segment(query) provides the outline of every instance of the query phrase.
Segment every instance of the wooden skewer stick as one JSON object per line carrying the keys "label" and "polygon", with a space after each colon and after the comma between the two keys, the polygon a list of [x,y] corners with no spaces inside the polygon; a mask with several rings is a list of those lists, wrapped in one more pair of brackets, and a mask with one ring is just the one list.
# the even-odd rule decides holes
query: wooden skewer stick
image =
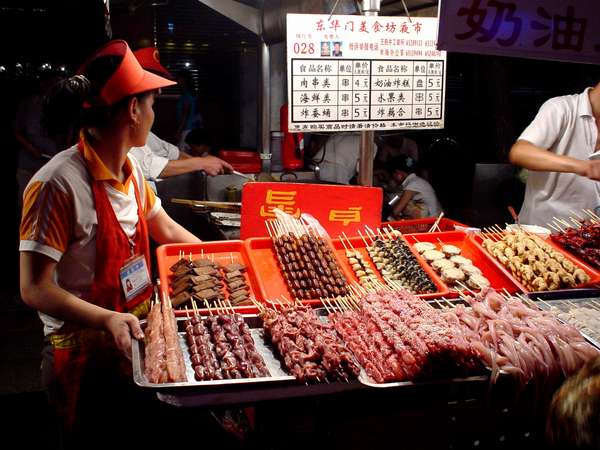
{"label": "wooden skewer stick", "polygon": [[208,310],[210,316],[213,316],[213,312],[207,300],[205,298],[203,301],[207,310]]}
{"label": "wooden skewer stick", "polygon": [[343,238],[342,235],[339,235],[339,239],[341,242],[343,246],[347,253],[349,250],[349,249],[345,243]]}
{"label": "wooden skewer stick", "polygon": [[586,209],[585,212],[586,212],[594,219],[598,221],[600,220],[600,218],[594,211],[590,209]]}
{"label": "wooden skewer stick", "polygon": [[361,232],[360,229],[358,230],[357,231],[361,239],[365,245],[366,249],[367,247],[368,249],[369,245],[366,240],[364,236]]}
{"label": "wooden skewer stick", "polygon": [[444,216],[444,212],[442,211],[439,215],[438,217],[431,228],[428,231],[428,233],[434,232],[437,227],[439,230],[439,223],[443,217]]}
{"label": "wooden skewer stick", "polygon": [[441,298],[443,299],[445,303],[447,303],[450,308],[454,308],[457,306],[449,300],[444,297]]}
{"label": "wooden skewer stick", "polygon": [[585,221],[585,218],[581,216],[576,212],[572,210],[570,210],[570,213],[574,215],[578,220],[582,222]]}
{"label": "wooden skewer stick", "polygon": [[460,281],[456,281],[456,285],[457,283],[462,289],[467,291],[474,297],[476,297],[478,295],[467,286],[461,282]]}
{"label": "wooden skewer stick", "polygon": [[354,251],[355,251],[355,249],[352,244],[350,240],[344,231],[343,233],[342,231],[342,234],[347,241],[348,244],[350,248]]}
{"label": "wooden skewer stick", "polygon": [[571,226],[570,224],[562,219],[558,218],[554,216],[553,217],[555,223],[559,223],[568,228],[572,227]]}
{"label": "wooden skewer stick", "polygon": [[561,232],[563,230],[561,230],[555,226],[554,226],[550,223],[545,224],[550,228],[557,232]]}

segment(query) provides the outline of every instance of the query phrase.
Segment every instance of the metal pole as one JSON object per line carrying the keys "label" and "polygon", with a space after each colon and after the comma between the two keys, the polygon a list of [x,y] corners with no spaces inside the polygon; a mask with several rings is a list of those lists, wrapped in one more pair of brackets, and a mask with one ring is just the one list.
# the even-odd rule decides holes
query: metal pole
{"label": "metal pole", "polygon": [[260,127],[261,133],[260,138],[261,148],[262,172],[271,173],[270,127],[271,112],[270,97],[271,92],[270,79],[270,52],[269,47],[263,40],[261,44],[260,63],[261,67],[260,78],[260,119],[261,123]]}
{"label": "metal pole", "polygon": [[[360,185],[367,186],[372,186],[373,176],[374,142],[374,131],[362,131],[361,134],[360,145],[359,168],[359,173],[358,180]],[[380,9],[380,0],[361,0],[361,8],[364,16],[378,16]]]}

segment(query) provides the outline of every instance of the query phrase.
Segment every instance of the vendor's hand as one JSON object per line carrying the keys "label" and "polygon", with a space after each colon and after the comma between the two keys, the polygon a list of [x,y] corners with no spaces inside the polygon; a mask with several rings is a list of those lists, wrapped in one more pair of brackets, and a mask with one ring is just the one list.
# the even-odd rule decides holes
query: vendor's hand
{"label": "vendor's hand", "polygon": [[105,327],[112,335],[118,348],[119,348],[128,359],[131,359],[131,354],[132,336],[139,340],[144,338],[144,335],[140,326],[138,318],[132,314],[115,312],[108,317]]}
{"label": "vendor's hand", "polygon": [[207,156],[198,158],[202,161],[202,169],[210,176],[214,176],[232,172],[233,168],[230,164],[216,157],[212,156]]}
{"label": "vendor's hand", "polygon": [[585,176],[591,179],[596,181],[600,181],[600,160],[590,160],[588,161],[583,161],[582,170],[581,175]]}

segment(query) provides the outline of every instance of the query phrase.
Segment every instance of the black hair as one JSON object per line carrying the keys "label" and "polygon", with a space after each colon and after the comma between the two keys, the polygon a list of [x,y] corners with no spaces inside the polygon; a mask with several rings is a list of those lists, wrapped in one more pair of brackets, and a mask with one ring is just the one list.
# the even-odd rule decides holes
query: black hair
{"label": "black hair", "polygon": [[598,425],[600,418],[600,357],[596,357],[588,362],[576,375],[568,379],[554,395],[551,403],[546,426],[546,431],[548,439],[555,449],[600,449],[600,432]]}
{"label": "black hair", "polygon": [[207,132],[201,129],[194,129],[188,133],[185,138],[185,142],[189,145],[205,145],[210,146],[212,145],[210,136]]}
{"label": "black hair", "polygon": [[106,83],[117,69],[123,57],[111,55],[97,58],[90,63],[81,74],[78,74],[60,81],[53,86],[45,97],[43,107],[43,122],[47,130],[51,133],[58,133],[72,127],[77,130],[81,128],[90,127],[104,128],[112,123],[118,111],[130,102],[129,101],[132,97],[143,98],[148,92],[126,97],[109,106],[103,105],[100,99],[100,92]]}
{"label": "black hair", "polygon": [[402,171],[408,173],[413,173],[417,171],[417,162],[412,158],[408,156],[400,156],[393,158],[390,162],[390,170],[393,174],[396,170]]}

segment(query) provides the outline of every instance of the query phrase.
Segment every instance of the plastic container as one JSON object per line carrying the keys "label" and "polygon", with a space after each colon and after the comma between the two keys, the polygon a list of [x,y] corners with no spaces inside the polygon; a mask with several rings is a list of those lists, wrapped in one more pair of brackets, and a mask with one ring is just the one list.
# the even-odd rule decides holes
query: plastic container
{"label": "plastic container", "polygon": [[[271,238],[250,238],[245,241],[246,250],[251,265],[257,280],[257,294],[262,302],[277,304],[277,300],[286,301],[293,301],[285,281],[282,275],[281,269],[274,250]],[[348,266],[344,266],[337,253],[334,251],[334,256],[344,275],[350,284],[354,278],[352,270],[348,271]],[[302,300],[302,304],[313,306],[321,306],[322,302],[318,299],[309,299],[307,300]]]}
{"label": "plastic container", "polygon": [[250,151],[226,149],[222,149],[218,151],[218,157],[226,161],[232,165],[235,170],[244,173],[260,173],[262,167],[260,157],[258,153],[254,151]]}
{"label": "plastic container", "polygon": [[[534,295],[541,298],[550,298],[554,296],[558,293],[563,295],[577,292],[578,291],[591,291],[595,292],[599,290],[595,288],[577,288],[547,291],[532,291],[527,288],[502,264],[482,246],[482,241],[489,235],[485,233],[471,235],[468,237],[472,242],[480,248],[485,256],[495,265],[508,276],[519,289],[528,294]],[[600,273],[572,255],[564,251],[549,238],[544,241],[551,246],[577,267],[582,269],[589,275],[591,280],[587,285],[600,283]],[[497,240],[497,235],[494,239]]]}
{"label": "plastic container", "polygon": [[[395,229],[396,229],[405,234],[412,233],[426,233],[433,226],[437,219],[435,216],[430,218],[416,219],[387,222],[382,223],[382,227],[390,226]],[[468,228],[468,225],[452,220],[453,219],[442,218],[438,224],[441,231],[455,231],[455,225],[458,226]]]}
{"label": "plastic container", "polygon": [[[377,275],[378,279],[384,283],[383,279],[373,263],[367,251],[365,242],[362,238],[356,237],[343,240],[337,239],[332,240],[332,244],[335,250],[337,258],[345,274],[350,274],[349,280],[358,283],[358,279],[355,273],[349,263],[345,253],[346,251],[344,244],[348,245],[348,240],[352,245],[353,249],[359,251],[363,256],[366,262],[368,261]],[[438,292],[426,294],[414,294],[421,298],[426,299],[440,298],[449,294],[449,288],[439,277],[432,268],[428,266],[421,256],[411,248],[412,253],[414,254],[421,267],[427,274],[436,287]],[[366,238],[368,243],[368,238]]]}
{"label": "plastic container", "polygon": [[[170,295],[170,280],[173,274],[169,269],[173,264],[179,260],[180,251],[182,251],[188,259],[191,252],[193,260],[202,257],[210,259],[225,265],[234,262],[240,263],[246,265],[246,272],[245,276],[250,292],[250,297],[258,299],[257,291],[258,291],[256,278],[253,268],[242,241],[238,240],[230,240],[228,241],[217,241],[192,244],[167,244],[158,247],[156,252],[157,256],[158,269],[162,293],[166,293]],[[253,305],[233,306],[233,308],[236,312],[242,314],[256,314],[259,310]],[[186,315],[185,310],[175,310],[175,314],[178,316]],[[200,309],[198,304],[200,313],[206,315],[210,312],[205,308]]]}
{"label": "plastic container", "polygon": [[[521,291],[521,288],[513,281],[513,277],[507,275],[505,271],[500,270],[496,265],[491,263],[481,247],[474,244],[467,233],[460,231],[448,231],[448,232],[409,234],[404,236],[412,248],[416,242],[430,242],[439,247],[445,244],[453,245],[461,249],[461,255],[471,260],[475,266],[481,270],[483,275],[490,281],[490,286],[497,290],[505,290],[512,294]],[[449,297],[456,297],[463,291],[458,287],[449,286]],[[426,261],[425,263],[429,269],[434,270]],[[477,292],[476,288],[471,290]]]}

